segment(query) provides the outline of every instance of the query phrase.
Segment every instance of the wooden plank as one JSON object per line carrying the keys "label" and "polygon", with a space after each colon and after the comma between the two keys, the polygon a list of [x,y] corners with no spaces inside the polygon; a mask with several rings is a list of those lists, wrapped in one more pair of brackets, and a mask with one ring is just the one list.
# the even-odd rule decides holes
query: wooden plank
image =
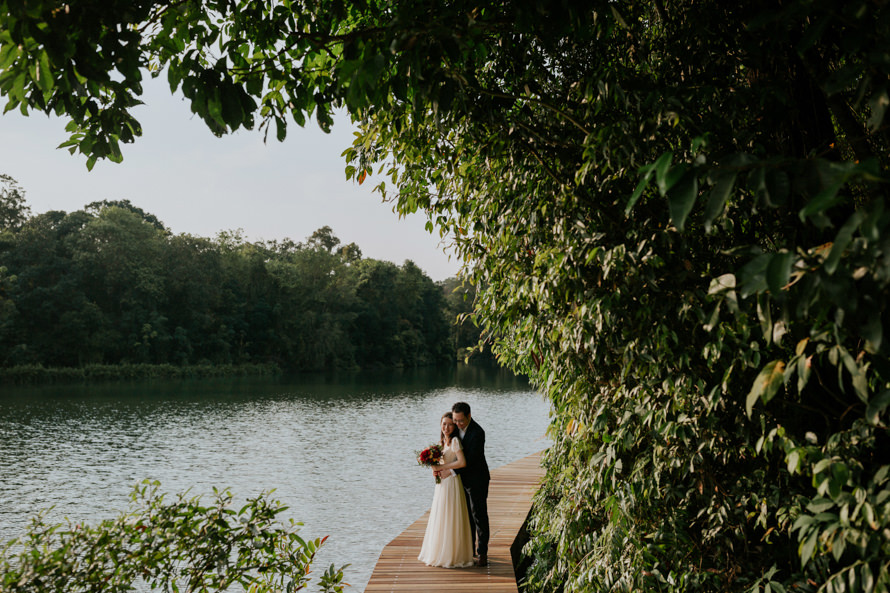
{"label": "wooden plank", "polygon": [[490,527],[489,566],[458,569],[448,569],[429,567],[417,560],[430,512],[426,513],[385,546],[365,589],[365,593],[416,593],[420,591],[431,593],[452,593],[465,591],[476,593],[518,593],[511,549],[528,515],[532,497],[539,485],[544,472],[540,465],[541,453],[537,453],[492,471],[488,502]]}

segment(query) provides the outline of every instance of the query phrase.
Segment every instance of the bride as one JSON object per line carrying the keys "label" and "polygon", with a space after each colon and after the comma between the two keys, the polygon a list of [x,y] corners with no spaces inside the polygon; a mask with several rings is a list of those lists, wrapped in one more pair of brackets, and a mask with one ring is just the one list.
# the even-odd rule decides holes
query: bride
{"label": "bride", "polygon": [[474,564],[469,518],[465,496],[460,476],[451,471],[467,466],[456,426],[453,421],[451,412],[447,412],[441,419],[440,445],[442,446],[444,464],[434,468],[441,478],[441,483],[436,484],[428,522],[418,559],[428,565],[449,568],[468,567]]}

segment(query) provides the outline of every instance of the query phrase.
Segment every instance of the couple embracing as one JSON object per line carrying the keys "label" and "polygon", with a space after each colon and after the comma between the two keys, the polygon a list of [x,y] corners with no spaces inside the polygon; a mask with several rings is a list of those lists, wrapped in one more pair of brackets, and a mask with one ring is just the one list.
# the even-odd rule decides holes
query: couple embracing
{"label": "couple embracing", "polygon": [[443,451],[443,464],[434,467],[434,472],[441,481],[436,484],[427,527],[418,559],[428,565],[449,568],[488,565],[487,553],[488,549],[489,527],[487,504],[490,476],[484,453],[485,432],[471,417],[470,405],[459,401],[441,419],[440,445]]}

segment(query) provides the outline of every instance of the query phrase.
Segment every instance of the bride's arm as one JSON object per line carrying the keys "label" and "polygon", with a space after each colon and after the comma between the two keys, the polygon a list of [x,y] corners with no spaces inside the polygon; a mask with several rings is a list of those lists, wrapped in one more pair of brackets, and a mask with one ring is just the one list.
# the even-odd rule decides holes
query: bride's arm
{"label": "bride's arm", "polygon": [[441,471],[458,469],[466,467],[466,461],[463,450],[461,447],[456,452],[457,457],[455,461],[445,464],[437,466],[437,471]]}

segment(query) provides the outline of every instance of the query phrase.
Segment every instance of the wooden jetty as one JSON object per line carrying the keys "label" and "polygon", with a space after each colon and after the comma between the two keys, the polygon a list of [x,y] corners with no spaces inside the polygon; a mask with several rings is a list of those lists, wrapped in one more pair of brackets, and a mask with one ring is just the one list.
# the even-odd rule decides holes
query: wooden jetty
{"label": "wooden jetty", "polygon": [[517,540],[530,510],[532,496],[537,490],[544,473],[540,463],[541,453],[537,453],[492,471],[488,502],[491,535],[488,554],[489,566],[458,569],[446,569],[427,566],[417,560],[428,520],[429,511],[384,547],[364,593],[461,593],[518,593],[514,564],[518,559],[520,545]]}

